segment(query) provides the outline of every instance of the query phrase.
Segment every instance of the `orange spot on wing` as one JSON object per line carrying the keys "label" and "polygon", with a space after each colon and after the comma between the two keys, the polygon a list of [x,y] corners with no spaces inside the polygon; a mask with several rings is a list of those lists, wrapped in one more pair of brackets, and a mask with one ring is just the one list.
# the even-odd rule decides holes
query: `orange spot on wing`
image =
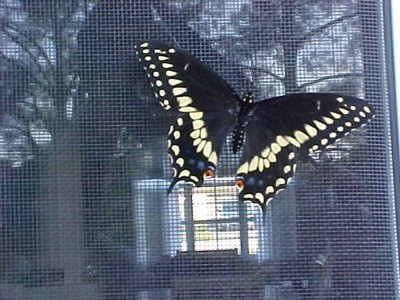
{"label": "orange spot on wing", "polygon": [[209,169],[207,169],[204,173],[204,175],[203,173],[204,178],[209,178],[213,177],[215,173],[214,172],[213,170]]}
{"label": "orange spot on wing", "polygon": [[235,180],[236,187],[240,190],[243,189],[244,184],[243,180],[238,178],[238,179]]}

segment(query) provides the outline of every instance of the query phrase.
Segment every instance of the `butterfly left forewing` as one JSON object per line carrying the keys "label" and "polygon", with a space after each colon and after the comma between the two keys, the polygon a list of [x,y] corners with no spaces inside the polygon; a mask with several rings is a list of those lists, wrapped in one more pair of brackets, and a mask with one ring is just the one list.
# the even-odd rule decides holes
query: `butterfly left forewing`
{"label": "butterfly left forewing", "polygon": [[246,140],[241,164],[237,172],[237,184],[240,190],[239,197],[243,200],[249,200],[260,204],[263,208],[268,201],[275,197],[276,193],[285,188],[288,182],[294,176],[297,160],[311,152],[322,150],[336,141],[351,131],[356,129],[367,123],[372,117],[373,113],[371,108],[366,102],[354,97],[347,97],[335,94],[321,93],[306,93],[302,94],[293,94],[265,100],[257,103],[246,128]]}
{"label": "butterfly left forewing", "polygon": [[139,60],[145,71],[152,87],[155,96],[161,105],[167,110],[179,111],[185,113],[191,111],[191,107],[204,112],[226,111],[234,109],[237,100],[237,96],[233,90],[225,81],[225,80],[189,53],[159,41],[150,41],[139,42],[136,46]]}

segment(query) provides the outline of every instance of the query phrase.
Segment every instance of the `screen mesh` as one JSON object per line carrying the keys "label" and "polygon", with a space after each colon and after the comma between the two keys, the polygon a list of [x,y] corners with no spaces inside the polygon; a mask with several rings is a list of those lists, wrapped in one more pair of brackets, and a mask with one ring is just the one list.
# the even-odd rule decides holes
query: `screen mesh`
{"label": "screen mesh", "polygon": [[[0,176],[0,299],[395,299],[398,295],[398,268],[391,143],[392,138],[385,56],[387,52],[383,25],[386,17],[381,1],[369,0],[312,1],[308,0],[176,0],[61,1],[55,0],[25,1],[7,0],[0,3],[1,37]],[[217,176],[200,187],[178,184],[167,197],[166,193],[173,175],[167,153],[166,135],[173,118],[157,104],[135,54],[134,43],[149,39],[160,40],[190,52],[223,77],[240,94],[251,91],[257,100],[295,92],[334,92],[364,98],[376,110],[376,116],[364,129],[342,139],[331,148],[299,164],[295,179],[267,208],[265,223],[258,205],[238,201],[233,182],[240,155],[233,155],[226,144],[221,154]]]}

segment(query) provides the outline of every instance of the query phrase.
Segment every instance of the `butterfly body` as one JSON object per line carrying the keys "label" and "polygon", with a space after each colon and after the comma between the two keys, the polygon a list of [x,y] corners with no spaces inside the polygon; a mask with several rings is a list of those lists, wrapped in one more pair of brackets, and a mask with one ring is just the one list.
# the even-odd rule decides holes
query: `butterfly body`
{"label": "butterfly body", "polygon": [[137,45],[139,59],[148,76],[155,95],[161,105],[175,114],[175,121],[170,127],[168,138],[168,152],[172,159],[174,178],[168,190],[169,193],[177,182],[184,181],[201,187],[205,178],[212,177],[216,172],[219,154],[229,134],[232,138],[232,151],[235,155],[243,147],[240,164],[236,176],[236,185],[239,191],[239,200],[256,202],[264,209],[269,201],[280,191],[284,189],[295,173],[298,160],[309,153],[322,150],[351,131],[363,125],[370,120],[373,114],[372,110],[366,102],[355,97],[329,93],[307,93],[291,94],[255,102],[249,93],[241,99],[230,86],[218,75],[189,53],[158,41],[143,41]]}
{"label": "butterfly body", "polygon": [[249,118],[252,113],[254,109],[254,103],[253,99],[250,94],[248,94],[240,100],[239,100],[237,113],[235,115],[236,119],[234,128],[232,131],[232,151],[235,155],[239,151],[243,144],[244,139],[245,131]]}

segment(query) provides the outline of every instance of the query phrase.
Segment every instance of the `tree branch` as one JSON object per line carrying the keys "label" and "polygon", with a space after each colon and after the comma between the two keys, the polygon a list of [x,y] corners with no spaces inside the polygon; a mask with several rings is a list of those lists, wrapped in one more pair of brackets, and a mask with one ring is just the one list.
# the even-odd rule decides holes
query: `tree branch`
{"label": "tree branch", "polygon": [[323,32],[324,31],[328,28],[345,21],[353,18],[357,16],[357,14],[351,14],[349,15],[345,15],[331,21],[327,22],[327,23],[312,30],[305,34],[301,39],[301,43],[305,43],[307,41],[312,37]]}
{"label": "tree branch", "polygon": [[[40,45],[34,40],[24,35],[20,32],[19,33],[18,28],[9,25],[8,23],[8,28],[9,28],[17,33],[18,37],[9,32],[6,27],[3,28],[3,32],[15,43],[21,46],[21,47],[25,52],[29,54],[29,55],[38,67],[38,69],[42,72],[44,77],[47,77],[44,72],[47,72],[37,60],[37,57],[31,53],[28,46],[26,45],[27,41],[28,43],[32,43],[39,52],[46,62],[51,70],[52,71],[54,71],[53,64],[52,64],[50,59],[46,52],[41,45]],[[50,84],[51,80],[48,78],[47,79]]]}
{"label": "tree branch", "polygon": [[258,71],[266,74],[272,77],[277,80],[282,81],[286,78],[282,77],[281,77],[277,75],[271,71],[270,70],[258,67],[243,65],[239,65],[245,69],[253,70],[254,71]]}
{"label": "tree branch", "polygon": [[[15,59],[11,58],[7,56],[2,52],[0,52],[0,58],[4,60],[6,62],[10,63],[10,65],[14,66],[19,64],[23,67],[26,68],[26,65],[24,65],[19,61]],[[45,89],[46,87],[37,77],[33,75],[33,72],[29,72],[27,75],[37,84],[41,86],[41,87]]]}
{"label": "tree branch", "polygon": [[364,75],[361,73],[343,73],[345,74],[340,74],[325,76],[309,82],[303,84],[298,86],[299,89],[301,90],[305,88],[314,84],[328,80],[334,79],[345,78],[357,77],[361,77]]}

